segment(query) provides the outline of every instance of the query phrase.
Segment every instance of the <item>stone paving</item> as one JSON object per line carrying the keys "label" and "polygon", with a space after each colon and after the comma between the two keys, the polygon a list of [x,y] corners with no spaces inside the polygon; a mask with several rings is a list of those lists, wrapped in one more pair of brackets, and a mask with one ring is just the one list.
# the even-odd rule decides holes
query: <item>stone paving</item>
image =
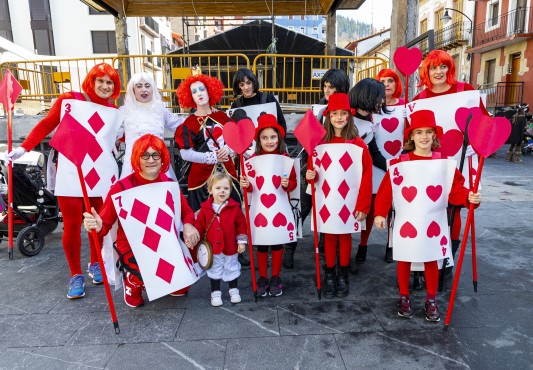
{"label": "stone paving", "polygon": [[[476,213],[478,280],[478,293],[473,292],[470,245],[467,250],[451,324],[446,330],[443,323],[449,299],[449,286],[437,297],[443,320],[436,324],[425,322],[423,311],[424,291],[411,293],[415,315],[410,321],[396,316],[397,292],[395,264],[383,263],[385,232],[374,231],[371,236],[368,257],[358,275],[350,275],[350,295],[344,299],[318,299],[314,286],[314,258],[309,233],[298,246],[295,270],[282,270],[284,293],[281,297],[261,299],[255,304],[251,296],[250,269],[245,267],[239,284],[244,301],[237,305],[230,305],[227,286],[223,285],[224,306],[217,308],[210,307],[208,278],[204,278],[193,286],[188,297],[163,297],[138,309],[131,309],[124,304],[121,290],[113,294],[121,331],[119,335],[114,334],[103,287],[88,284],[85,298],[73,302],[66,298],[68,270],[61,246],[61,225],[47,238],[45,247],[38,256],[26,258],[16,250],[14,260],[7,259],[7,241],[0,243],[0,369],[354,369],[365,368],[396,369],[401,367],[442,369],[459,368],[486,369],[533,369],[533,292],[531,219],[533,214],[533,158],[524,158],[524,163],[512,164],[504,161],[502,150],[496,159],[487,159],[483,175],[483,203]],[[87,237],[83,231],[83,264],[88,262]],[[359,236],[354,236],[353,245],[357,246]]]}

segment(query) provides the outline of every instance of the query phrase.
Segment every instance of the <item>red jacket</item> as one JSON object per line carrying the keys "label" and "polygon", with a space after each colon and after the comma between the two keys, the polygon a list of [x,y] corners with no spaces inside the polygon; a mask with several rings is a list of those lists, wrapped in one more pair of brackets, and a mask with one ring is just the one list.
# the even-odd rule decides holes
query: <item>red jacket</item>
{"label": "red jacket", "polygon": [[[237,253],[237,236],[246,235],[246,220],[239,203],[229,197],[227,204],[222,209],[218,217],[215,218],[207,234],[207,241],[212,244],[214,254],[232,255]],[[194,224],[200,235],[201,240],[203,240],[208,226],[215,215],[215,212],[212,207],[213,203],[213,197],[209,197],[206,201],[201,204],[201,208],[196,217]]]}

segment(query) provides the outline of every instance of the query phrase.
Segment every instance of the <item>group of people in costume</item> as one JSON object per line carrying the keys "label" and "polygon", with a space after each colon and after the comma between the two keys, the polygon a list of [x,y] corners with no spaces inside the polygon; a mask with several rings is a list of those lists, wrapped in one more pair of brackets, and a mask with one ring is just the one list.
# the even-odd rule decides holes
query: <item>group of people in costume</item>
{"label": "group of people in costume", "polygon": [[[97,160],[89,153],[82,166],[85,174],[97,170],[97,180],[92,179],[89,194],[92,209],[84,212],[81,189],[69,169],[68,159],[59,154],[56,191],[64,220],[63,246],[71,274],[67,297],[73,299],[85,296],[85,279],[80,260],[81,250],[80,226],[97,231],[100,246],[105,235],[112,233],[117,221],[115,249],[123,279],[125,303],[132,307],[144,305],[143,292],[147,279],[125,220],[129,216],[149,222],[149,210],[143,212],[119,207],[120,196],[141,187],[149,192],[157,184],[173,184],[176,179],[164,140],[165,128],[175,132],[175,140],[188,169],[188,197],[179,192],[165,199],[175,213],[174,231],[184,242],[183,257],[186,263],[196,258],[194,251],[204,239],[213,247],[213,260],[207,271],[211,286],[211,305],[223,305],[221,282],[227,282],[231,304],[242,302],[237,282],[241,272],[241,265],[250,263],[241,257],[249,245],[246,217],[242,211],[244,191],[251,197],[249,223],[258,266],[257,296],[282,296],[281,267],[294,268],[297,224],[288,193],[300,189],[301,217],[304,221],[311,209],[310,188],[314,186],[317,228],[322,235],[325,261],[323,289],[325,298],[346,297],[349,293],[349,272],[358,273],[357,265],[366,262],[369,235],[374,224],[378,229],[388,228],[390,234],[383,259],[387,262],[398,261],[399,317],[413,317],[409,287],[412,262],[422,263],[426,282],[425,319],[434,322],[440,319],[436,298],[439,273],[438,261],[454,255],[459,244],[460,213],[456,211],[448,234],[448,203],[464,207],[481,202],[480,195],[469,190],[454,161],[441,154],[439,140],[444,133],[433,111],[426,109],[413,111],[406,122],[401,80],[393,69],[382,70],[375,79],[362,79],[350,90],[348,76],[338,69],[329,70],[320,81],[324,95],[319,104],[324,106],[319,116],[326,133],[312,155],[313,165],[299,173],[293,159],[289,158],[284,140],[287,130],[281,109],[273,95],[259,91],[259,82],[251,70],[239,69],[234,76],[235,108],[268,103],[276,103],[276,114],[263,113],[257,118],[254,151],[245,161],[244,170],[238,174],[234,160],[236,154],[224,141],[222,134],[225,125],[233,119],[213,106],[223,97],[223,84],[216,78],[204,75],[187,77],[177,88],[177,98],[182,108],[192,108],[194,112],[185,119],[166,110],[151,75],[143,73],[135,74],[127,85],[125,105],[118,109],[109,101],[119,96],[120,84],[117,72],[108,64],[99,64],[90,71],[82,86],[84,94],[68,93],[60,95],[47,116],[32,130],[22,145],[6,155],[7,160],[14,160],[33,148],[60,124],[70,124],[73,116],[95,136],[96,142],[107,156]],[[447,53],[438,50],[430,53],[421,64],[420,73],[423,89],[414,100],[473,90],[470,85],[455,81],[453,60]],[[92,241],[88,271],[94,285],[104,280]],[[111,153],[116,139],[125,140],[126,152],[120,177]],[[391,140],[384,151],[382,135],[383,129],[399,138],[398,144]],[[361,233],[355,259],[351,258],[353,233]],[[187,294],[189,284],[167,293],[176,296]],[[145,234],[142,243],[150,246],[155,237]],[[146,196],[144,207],[150,208],[151,196]],[[392,128],[386,125],[395,119],[399,124]],[[271,270],[268,274],[269,249],[271,254]],[[92,113],[75,115],[76,109]],[[416,217],[409,209],[416,206]],[[164,221],[158,214],[157,225]]]}

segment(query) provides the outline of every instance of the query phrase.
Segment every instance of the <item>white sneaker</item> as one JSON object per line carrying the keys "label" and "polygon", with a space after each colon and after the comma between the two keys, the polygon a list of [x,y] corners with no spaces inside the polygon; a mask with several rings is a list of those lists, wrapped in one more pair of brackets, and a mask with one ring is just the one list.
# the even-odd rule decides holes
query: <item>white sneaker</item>
{"label": "white sneaker", "polygon": [[233,288],[229,290],[230,300],[231,298],[231,303],[239,303],[241,302],[241,298],[239,292],[240,291],[236,288]]}
{"label": "white sneaker", "polygon": [[221,297],[222,296],[221,291],[215,291],[211,292],[211,302],[212,306],[217,307],[222,306],[223,304]]}

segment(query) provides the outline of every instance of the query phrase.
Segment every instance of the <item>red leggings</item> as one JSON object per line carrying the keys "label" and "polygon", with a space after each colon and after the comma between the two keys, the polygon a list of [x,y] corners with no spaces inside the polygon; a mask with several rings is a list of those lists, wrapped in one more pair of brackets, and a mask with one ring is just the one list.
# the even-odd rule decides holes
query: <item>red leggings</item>
{"label": "red leggings", "polygon": [[[57,198],[63,219],[64,229],[62,240],[63,247],[70,270],[71,276],[78,274],[83,274],[81,266],[81,238],[80,230],[83,219],[83,198],[79,197],[72,197],[58,196]],[[98,262],[96,247],[89,237],[90,251],[90,264]],[[102,197],[89,197],[90,203],[98,213],[103,203]],[[102,245],[102,238],[99,238],[99,244]]]}
{"label": "red leggings", "polygon": [[[437,289],[438,285],[438,280],[439,274],[438,265],[437,261],[424,262],[424,271],[426,282],[426,287],[427,295],[436,296]],[[400,290],[400,295],[405,296],[409,296],[409,284],[411,269],[411,262],[398,261],[397,272],[397,276],[399,284]]]}
{"label": "red leggings", "polygon": [[352,234],[325,234],[325,240],[324,244],[326,265],[327,268],[335,268],[337,261],[337,240],[339,244],[340,266],[343,267],[347,267],[350,261],[352,244]]}

